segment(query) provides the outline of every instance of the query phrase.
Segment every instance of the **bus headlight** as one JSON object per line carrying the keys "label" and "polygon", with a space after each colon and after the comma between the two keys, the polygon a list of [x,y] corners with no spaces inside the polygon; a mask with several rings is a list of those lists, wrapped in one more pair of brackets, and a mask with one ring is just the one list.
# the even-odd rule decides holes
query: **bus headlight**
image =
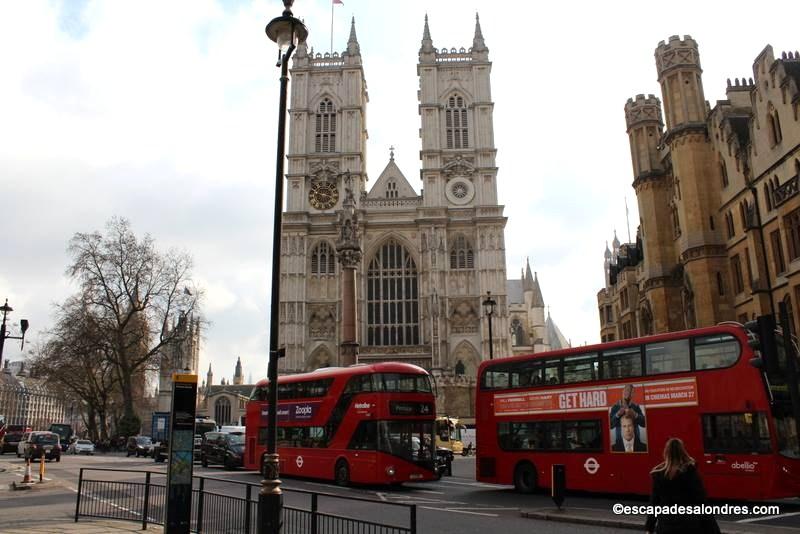
{"label": "bus headlight", "polygon": [[390,466],[386,468],[386,474],[389,476],[394,476],[396,472],[394,466]]}

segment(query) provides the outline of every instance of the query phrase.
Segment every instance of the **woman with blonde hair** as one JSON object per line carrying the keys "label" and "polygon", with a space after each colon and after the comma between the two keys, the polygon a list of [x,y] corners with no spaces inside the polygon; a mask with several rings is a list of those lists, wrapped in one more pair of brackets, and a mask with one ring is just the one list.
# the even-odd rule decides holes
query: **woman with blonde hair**
{"label": "woman with blonde hair", "polygon": [[[681,439],[671,438],[665,443],[664,454],[664,461],[652,469],[651,474],[653,483],[650,504],[654,506],[689,505],[701,505],[706,503],[706,495],[701,478],[697,470],[694,460],[688,453]],[[677,515],[647,515],[646,532],[662,534],[673,533],[696,534],[712,534],[721,532],[713,515],[675,514]]]}

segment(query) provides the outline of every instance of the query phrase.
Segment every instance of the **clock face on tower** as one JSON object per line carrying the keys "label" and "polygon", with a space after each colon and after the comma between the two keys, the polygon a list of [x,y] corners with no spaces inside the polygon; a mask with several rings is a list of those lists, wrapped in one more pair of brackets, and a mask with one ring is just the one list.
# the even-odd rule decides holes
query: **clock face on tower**
{"label": "clock face on tower", "polygon": [[338,200],[338,190],[335,184],[327,181],[320,181],[312,184],[309,194],[309,202],[312,207],[319,210],[325,210],[333,208]]}

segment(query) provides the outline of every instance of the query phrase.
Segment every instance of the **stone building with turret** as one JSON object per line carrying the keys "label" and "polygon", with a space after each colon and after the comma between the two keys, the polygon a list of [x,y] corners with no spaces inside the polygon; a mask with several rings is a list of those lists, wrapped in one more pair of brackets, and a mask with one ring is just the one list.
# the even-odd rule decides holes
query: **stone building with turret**
{"label": "stone building with turret", "polygon": [[[287,162],[286,210],[283,215],[281,261],[280,343],[287,351],[279,363],[283,374],[319,368],[390,360],[416,364],[434,372],[443,393],[439,406],[450,414],[469,415],[474,411],[470,395],[479,363],[489,356],[488,320],[481,304],[488,291],[497,302],[493,323],[494,356],[512,355],[507,288],[503,206],[499,203],[489,53],[476,17],[471,48],[435,48],[426,16],[418,59],[420,134],[420,168],[403,172],[395,162],[393,149],[380,175],[371,182],[367,172],[367,88],[365,70],[353,20],[345,52],[317,54],[303,42],[293,57]],[[406,176],[419,175],[419,194]]]}
{"label": "stone building with turret", "polygon": [[797,194],[800,169],[800,54],[786,51],[778,59],[768,44],[752,63],[752,77],[729,79],[725,100],[718,100],[713,108],[705,100],[698,43],[689,36],[660,42],[655,51],[656,68],[662,97],[639,95],[627,101],[625,111],[640,218],[636,243],[615,244],[614,251],[605,250],[606,286],[597,294],[603,341],[711,325],[728,320],[744,322],[777,309],[781,301],[788,306],[792,329],[797,328],[794,310],[800,297],[800,199]]}
{"label": "stone building with turret", "polygon": [[202,417],[208,417],[214,419],[219,426],[244,424],[244,420],[246,412],[246,404],[250,397],[254,386],[250,384],[244,384],[244,377],[240,358],[237,359],[232,381],[223,377],[218,384],[214,384],[214,375],[210,363],[206,377],[198,389],[198,401],[197,416]]}

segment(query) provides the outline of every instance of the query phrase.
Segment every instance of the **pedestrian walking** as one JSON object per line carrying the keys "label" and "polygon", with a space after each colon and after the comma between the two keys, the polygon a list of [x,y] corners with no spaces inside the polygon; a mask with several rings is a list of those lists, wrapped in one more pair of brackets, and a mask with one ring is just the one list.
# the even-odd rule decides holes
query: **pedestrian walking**
{"label": "pedestrian walking", "polygon": [[[664,450],[664,461],[656,466],[651,472],[652,482],[651,505],[656,506],[687,505],[702,505],[706,503],[706,495],[702,481],[693,458],[688,454],[682,441],[677,438],[670,438],[666,443]],[[720,529],[713,515],[681,514],[648,515],[645,527],[648,533],[666,534],[670,533],[693,534],[720,534]]]}

